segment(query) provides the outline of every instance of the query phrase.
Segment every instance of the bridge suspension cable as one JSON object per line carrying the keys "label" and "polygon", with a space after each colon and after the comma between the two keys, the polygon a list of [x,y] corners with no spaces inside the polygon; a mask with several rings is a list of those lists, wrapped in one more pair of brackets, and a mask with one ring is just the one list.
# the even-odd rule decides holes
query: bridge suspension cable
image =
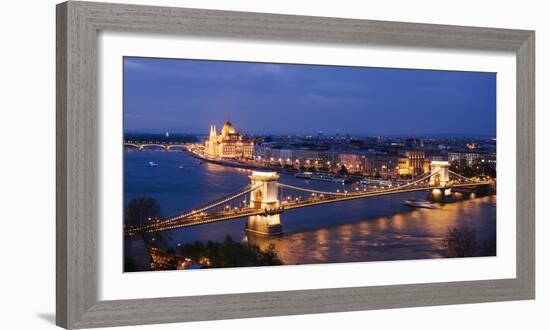
{"label": "bridge suspension cable", "polygon": [[466,177],[459,174],[453,171],[449,170],[448,170],[450,174],[454,175],[458,177],[467,181],[473,181],[473,179],[471,178]]}
{"label": "bridge suspension cable", "polygon": [[398,186],[394,188],[389,189],[392,190],[399,190],[416,184],[438,174],[441,170],[439,170],[433,173],[429,173],[421,175],[415,178],[413,178],[414,181],[409,182],[403,185]]}
{"label": "bridge suspension cable", "polygon": [[312,193],[324,194],[331,195],[346,195],[347,193],[332,192],[322,191],[310,189],[294,186],[281,183],[278,183],[278,186],[283,188],[287,188],[296,190],[301,191]]}
{"label": "bridge suspension cable", "polygon": [[168,218],[165,222],[180,220],[194,214],[200,213],[223,204],[231,201],[244,195],[261,187],[261,185],[251,186],[253,185],[247,185],[240,189],[239,192],[227,195],[200,207],[184,213]]}
{"label": "bridge suspension cable", "polygon": [[[242,207],[236,207],[232,209],[225,210],[225,208],[219,212],[209,211],[209,214],[202,212],[219,207],[232,202],[238,198],[249,193],[262,188],[262,184],[256,185],[248,184],[235,193],[227,195],[196,209],[172,217],[166,218],[162,222],[157,221],[137,228],[130,228],[125,231],[130,234],[142,231],[151,232],[162,231],[208,223],[239,218],[245,216],[260,215],[268,211],[258,208],[250,207],[246,205],[246,197],[243,203]],[[278,182],[278,187],[293,190],[318,194],[320,195],[325,194],[330,197],[318,196],[314,196],[302,200],[301,197],[295,200],[283,201],[282,209],[293,209],[327,203],[378,196],[397,193],[403,193],[424,190],[452,187],[488,184],[490,181],[478,182],[452,172],[452,174],[471,182],[447,185],[446,180],[444,186],[440,186],[436,183],[432,185],[423,182],[438,174],[442,169],[439,170],[421,175],[411,179],[407,183],[389,188],[365,191],[336,192],[324,191],[289,185]],[[281,195],[278,199],[283,200],[285,195]]]}
{"label": "bridge suspension cable", "polygon": [[[347,196],[350,194],[357,194],[355,195],[364,194],[366,195],[372,192],[357,192],[359,193],[353,192],[348,193],[346,192],[335,192],[323,191],[305,188],[291,185],[285,184],[279,182],[278,185],[279,187],[297,190],[311,193],[320,194],[332,195],[339,196]],[[400,190],[418,183],[429,178],[434,175],[436,175],[439,171],[436,172],[425,174],[418,177],[414,178],[414,181],[409,182],[403,185],[397,186],[398,187],[388,189],[388,191]]]}

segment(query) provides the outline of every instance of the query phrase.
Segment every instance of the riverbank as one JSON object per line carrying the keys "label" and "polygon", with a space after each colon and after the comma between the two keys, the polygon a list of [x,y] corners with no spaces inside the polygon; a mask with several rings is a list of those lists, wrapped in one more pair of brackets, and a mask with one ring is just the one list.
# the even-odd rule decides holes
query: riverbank
{"label": "riverbank", "polygon": [[[472,228],[476,230],[480,238],[491,236],[496,229],[496,196],[469,199],[458,203],[441,204],[437,209],[412,209],[402,204],[405,200],[426,198],[426,192],[414,192],[322,205],[285,212],[280,216],[284,234],[277,237],[266,237],[248,236],[245,231],[247,218],[242,218],[164,232],[156,234],[157,239],[165,238],[171,248],[177,251],[178,245],[191,244],[198,240],[205,243],[209,241],[222,242],[228,234],[236,241],[247,240],[265,250],[271,243],[275,244],[275,250],[283,263],[287,265],[336,262],[425,259],[443,257],[438,244],[450,228]],[[231,166],[199,164],[197,158],[186,152],[137,152],[129,151],[124,153],[125,187],[125,204],[132,198],[147,196],[155,198],[161,206],[163,214],[172,214],[195,207],[229,194],[249,183],[248,173]],[[287,185],[303,186],[313,190],[334,191],[343,187],[337,183],[298,179],[289,174],[283,174],[279,180]],[[127,255],[138,258],[143,249],[131,249]],[[148,167],[149,160],[161,164],[157,167]]]}
{"label": "riverbank", "polygon": [[186,153],[199,160],[219,165],[237,168],[252,170],[266,170],[275,171],[279,173],[286,173],[290,174],[300,172],[293,168],[270,167],[270,166],[259,165],[228,160],[220,159],[215,159],[209,158],[185,148]]}
{"label": "riverbank", "polygon": [[[215,159],[209,158],[186,148],[185,152],[193,157],[202,161],[223,166],[225,166],[242,169],[255,170],[274,171],[278,173],[292,174],[301,173],[301,171],[292,167],[280,167],[246,163],[224,159]],[[363,179],[379,179],[363,175],[340,175],[339,178],[343,179],[345,183],[352,183],[361,181]],[[300,179],[337,182],[333,180],[327,180],[327,178],[309,178],[304,176],[302,177],[296,177]],[[330,172],[314,171],[313,174],[335,176],[338,174]]]}
{"label": "riverbank", "polygon": [[[334,173],[324,172],[301,172],[294,168],[273,167],[262,165],[258,165],[229,160],[215,159],[208,158],[189,150],[186,151],[199,160],[219,165],[251,170],[265,170],[274,171],[278,173],[282,173],[295,175],[296,179],[313,180],[338,183],[346,183],[350,184],[355,182],[359,182],[364,176],[356,176],[338,175]],[[299,173],[307,173],[309,174],[297,175]]]}

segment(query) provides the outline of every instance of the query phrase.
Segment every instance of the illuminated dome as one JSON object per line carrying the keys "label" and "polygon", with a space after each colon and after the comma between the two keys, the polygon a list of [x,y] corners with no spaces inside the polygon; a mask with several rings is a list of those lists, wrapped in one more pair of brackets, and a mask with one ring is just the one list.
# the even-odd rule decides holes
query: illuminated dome
{"label": "illuminated dome", "polygon": [[222,135],[234,134],[236,131],[234,127],[233,126],[230,121],[227,121],[224,125],[222,129]]}

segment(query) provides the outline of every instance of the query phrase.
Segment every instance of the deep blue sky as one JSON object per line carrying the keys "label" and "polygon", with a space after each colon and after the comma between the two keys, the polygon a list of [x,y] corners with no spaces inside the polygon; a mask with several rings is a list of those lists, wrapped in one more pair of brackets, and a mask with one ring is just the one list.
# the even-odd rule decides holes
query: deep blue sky
{"label": "deep blue sky", "polygon": [[408,135],[459,134],[496,136],[496,73],[486,73],[324,66],[308,65],[275,64],[125,57],[124,62],[124,130],[136,132],[157,132],[208,133],[210,124],[216,124],[219,130],[228,116],[238,130],[248,133],[312,134],[323,130],[325,134],[344,133],[367,135]]}

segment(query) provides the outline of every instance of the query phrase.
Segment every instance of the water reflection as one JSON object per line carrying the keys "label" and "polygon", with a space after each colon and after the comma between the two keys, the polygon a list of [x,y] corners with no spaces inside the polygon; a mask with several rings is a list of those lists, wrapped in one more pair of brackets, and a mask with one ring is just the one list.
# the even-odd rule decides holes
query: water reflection
{"label": "water reflection", "polygon": [[[477,198],[450,204],[440,204],[437,209],[411,209],[403,205],[404,200],[412,198],[424,198],[427,193],[417,192],[357,200],[289,211],[280,215],[284,233],[281,237],[265,237],[245,234],[245,218],[170,231],[162,234],[171,245],[197,241],[221,241],[228,235],[238,240],[245,239],[264,248],[273,243],[279,256],[286,264],[437,258],[443,255],[439,243],[449,228],[474,228],[482,238],[496,233],[496,196]],[[153,196],[162,207],[165,216],[189,209],[237,190],[248,183],[249,170],[236,169],[208,163],[202,163],[182,153],[174,152],[144,152],[126,151],[125,156],[125,202],[134,197],[143,196]],[[302,180],[283,174],[280,180],[285,183],[321,190],[331,190],[342,189],[341,184]],[[146,165],[149,160],[158,163],[159,167],[151,168]]]}
{"label": "water reflection", "polygon": [[439,243],[449,228],[476,227],[481,237],[489,235],[495,229],[495,217],[491,209],[496,201],[496,196],[488,196],[452,204],[441,204],[438,209],[420,209],[404,214],[396,214],[333,227],[286,234],[281,237],[272,238],[268,237],[248,236],[248,240],[264,248],[271,244],[275,244],[278,253],[284,263],[291,264],[332,262],[341,262],[414,259],[435,258],[444,257]]}

